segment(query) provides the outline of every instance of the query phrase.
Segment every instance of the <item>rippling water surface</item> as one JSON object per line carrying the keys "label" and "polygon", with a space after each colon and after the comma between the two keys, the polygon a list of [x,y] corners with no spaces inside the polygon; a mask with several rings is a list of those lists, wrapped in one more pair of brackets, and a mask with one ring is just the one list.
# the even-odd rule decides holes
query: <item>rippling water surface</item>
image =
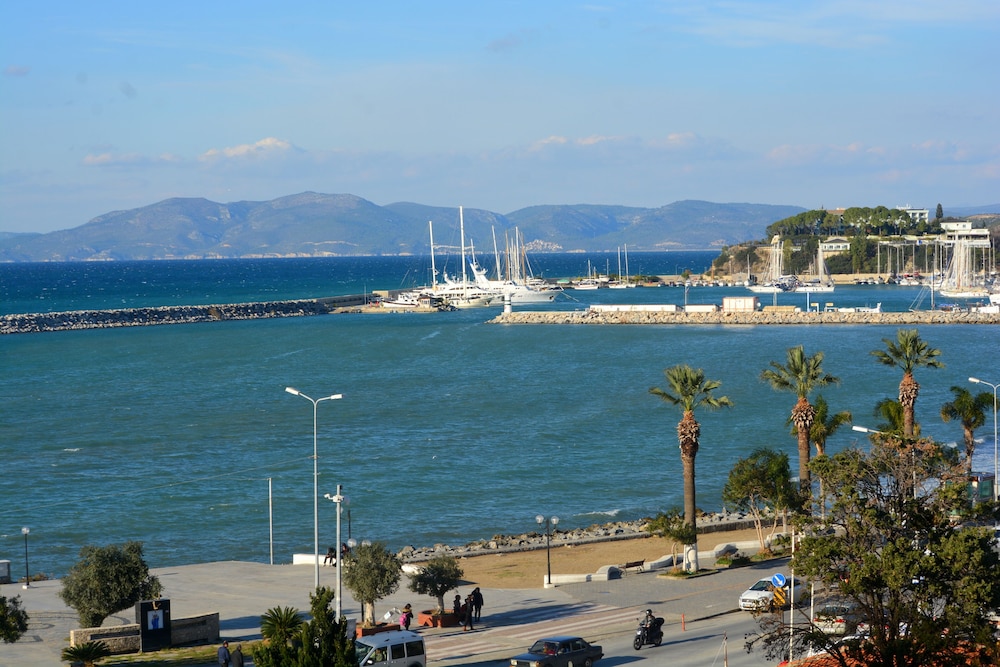
{"label": "rippling water surface", "polygon": [[[23,558],[22,526],[30,526],[31,569],[63,575],[82,545],[141,539],[153,566],[226,559],[269,560],[269,506],[272,510],[275,562],[312,551],[312,405],[283,391],[289,384],[314,397],[342,393],[344,399],[319,404],[318,430],[321,548],[334,543],[335,505],[321,498],[341,484],[351,503],[343,521],[344,536],[385,541],[392,547],[458,542],[535,529],[535,514],[558,515],[566,527],[645,516],[682,503],[681,469],[676,440],[677,410],[648,394],[650,386],[664,386],[663,369],[681,362],[702,368],[736,404],[732,409],[699,413],[703,444],[697,459],[699,507],[721,509],[721,490],[732,463],[759,445],[788,451],[795,469],[795,443],[785,422],[795,396],[773,392],[757,378],[761,370],[797,343],[826,354],[825,368],[844,382],[823,392],[835,410],[852,409],[856,423],[874,427],[873,404],[896,394],[899,373],[875,363],[869,352],[896,333],[894,327],[502,326],[485,324],[496,310],[434,314],[369,314],[0,336],[0,462],[0,559],[10,559],[15,574]],[[422,281],[421,258],[1,266],[4,312],[301,298],[395,288]],[[920,335],[943,350],[944,369],[917,371],[921,391],[916,413],[926,433],[950,442],[961,438],[960,426],[942,423],[938,413],[951,385],[968,386],[969,375],[1000,381],[1000,332],[993,326],[923,327]],[[553,308],[584,308],[588,302],[714,303],[742,288],[643,289],[566,293]],[[906,310],[919,296],[918,288],[845,286],[823,301]],[[662,273],[707,266],[713,253],[630,256],[633,272]],[[547,277],[584,275],[588,257],[560,255],[535,260]],[[991,422],[987,422],[974,467],[993,470]],[[848,428],[832,438],[832,449],[861,443]],[[804,305],[804,295],[780,295],[781,303]]]}

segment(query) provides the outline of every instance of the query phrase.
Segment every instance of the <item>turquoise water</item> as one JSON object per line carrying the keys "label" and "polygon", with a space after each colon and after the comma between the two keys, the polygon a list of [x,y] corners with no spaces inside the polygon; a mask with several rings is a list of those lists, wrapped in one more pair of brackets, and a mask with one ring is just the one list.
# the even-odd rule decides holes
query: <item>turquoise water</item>
{"label": "turquoise water", "polygon": [[[342,527],[345,536],[384,541],[394,548],[466,541],[534,529],[535,514],[558,515],[567,528],[645,516],[681,504],[681,472],[675,429],[680,413],[647,393],[650,386],[664,386],[663,369],[681,362],[704,368],[736,405],[732,409],[701,413],[702,447],[698,457],[698,505],[706,510],[721,509],[721,488],[734,461],[760,445],[788,451],[795,469],[795,443],[785,422],[795,396],[775,393],[757,379],[761,370],[795,344],[826,353],[825,368],[844,382],[823,392],[835,410],[851,409],[858,424],[874,427],[873,404],[897,393],[898,372],[876,364],[868,352],[896,333],[892,327],[499,326],[486,324],[494,309],[434,314],[369,314],[0,336],[0,462],[0,558],[10,559],[15,574],[23,559],[22,526],[30,526],[31,570],[63,575],[82,545],[142,539],[152,566],[230,559],[269,560],[269,478],[271,482],[275,562],[312,551],[312,405],[283,391],[291,385],[313,397],[342,393],[343,399],[318,405],[321,548],[334,543],[335,506],[321,497],[341,484],[351,502]],[[950,442],[961,438],[960,426],[942,423],[938,413],[951,385],[968,386],[967,376],[1000,379],[1000,330],[991,326],[939,326],[922,328],[921,336],[942,350],[946,369],[917,371],[921,391],[916,414],[926,433]],[[238,285],[214,289],[196,280],[173,298],[208,298],[206,302],[323,296],[321,280],[293,263],[284,265],[310,283],[309,294],[294,294],[295,277],[267,266]],[[556,308],[583,308],[587,301],[684,302],[684,289],[658,288],[567,294]],[[857,287],[822,296],[843,305],[880,301],[904,311],[919,290],[900,287]],[[131,297],[123,279],[73,289],[117,302],[164,298],[159,294]],[[695,288],[686,294],[691,303],[719,302],[724,294],[746,295],[740,288]],[[992,471],[992,435],[989,421],[974,467]],[[360,279],[344,280],[340,294],[391,278],[366,276],[359,268]],[[831,439],[833,449],[860,442],[848,428]],[[188,262],[185,275],[216,271],[211,262]],[[45,300],[61,311],[64,303],[95,302],[76,295]],[[803,301],[803,295],[781,295],[782,303]],[[21,289],[19,303],[31,303],[30,290]],[[12,269],[0,266],[8,290]]]}

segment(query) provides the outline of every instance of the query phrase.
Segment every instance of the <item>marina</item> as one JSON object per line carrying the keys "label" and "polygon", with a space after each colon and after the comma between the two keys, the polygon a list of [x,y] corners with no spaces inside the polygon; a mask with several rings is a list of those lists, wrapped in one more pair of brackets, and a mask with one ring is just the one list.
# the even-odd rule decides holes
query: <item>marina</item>
{"label": "marina", "polygon": [[[293,553],[312,553],[312,414],[283,390],[292,385],[310,395],[342,393],[344,399],[319,407],[318,424],[320,496],[345,488],[344,533],[351,538],[383,541],[393,549],[468,542],[535,530],[535,514],[559,515],[560,530],[641,518],[680,504],[682,490],[675,429],[679,416],[647,393],[664,382],[663,369],[682,362],[704,369],[736,406],[702,415],[702,447],[698,456],[698,505],[706,511],[722,511],[721,491],[734,460],[762,445],[796,455],[785,421],[795,397],[774,394],[756,377],[770,360],[783,359],[787,348],[807,340],[807,352],[824,351],[824,367],[843,382],[822,392],[834,409],[853,411],[855,423],[877,428],[873,405],[898,393],[899,375],[868,357],[898,330],[895,323],[763,326],[696,323],[647,326],[495,326],[501,307],[429,314],[345,312],[336,315],[226,319],[188,325],[126,327],[1,336],[0,451],[6,473],[0,480],[0,558],[18,562],[24,547],[21,527],[31,527],[31,571],[62,576],[83,545],[141,540],[152,567],[229,560],[289,562]],[[424,284],[423,259],[387,258],[0,266],[4,314],[161,308],[170,306],[307,301],[410,287],[399,282],[410,266],[414,281]],[[945,368],[917,371],[921,389],[916,413],[924,434],[960,443],[961,427],[940,421],[939,406],[952,398],[949,387],[1000,374],[992,351],[1000,342],[1000,328],[978,324],[920,325],[921,336],[941,351]],[[544,311],[575,318],[594,307],[705,306],[748,295],[741,284],[566,291]],[[903,317],[920,297],[920,286],[839,284],[834,298],[811,301],[843,308],[875,307]],[[632,275],[681,275],[686,264],[700,274],[714,254],[630,253]],[[586,275],[587,256],[542,257],[546,279]],[[320,499],[321,547],[333,545],[335,506]],[[807,309],[806,295],[792,293],[762,297],[764,305]],[[829,451],[868,443],[848,428],[830,437]],[[992,441],[976,448],[976,470],[992,469]]]}

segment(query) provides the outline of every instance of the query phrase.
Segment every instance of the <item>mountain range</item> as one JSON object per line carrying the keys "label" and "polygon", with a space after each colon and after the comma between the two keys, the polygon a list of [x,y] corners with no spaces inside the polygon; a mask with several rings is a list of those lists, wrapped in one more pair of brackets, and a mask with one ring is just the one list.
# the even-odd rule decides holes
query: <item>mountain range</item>
{"label": "mountain range", "polygon": [[[433,222],[435,251],[460,248],[459,209],[404,202],[380,206],[354,195],[306,192],[265,201],[244,201],[221,204],[201,198],[174,198],[136,209],[105,213],[78,227],[42,234],[0,234],[0,262],[177,259],[304,256],[430,254],[429,220]],[[535,252],[612,251],[626,245],[633,251],[708,249],[760,238],[768,224],[806,210],[793,206],[735,203],[722,204],[688,200],[653,208],[602,205],[538,205],[503,214],[479,209],[464,209],[465,244],[492,251],[494,234],[501,249],[517,228],[528,250]]]}

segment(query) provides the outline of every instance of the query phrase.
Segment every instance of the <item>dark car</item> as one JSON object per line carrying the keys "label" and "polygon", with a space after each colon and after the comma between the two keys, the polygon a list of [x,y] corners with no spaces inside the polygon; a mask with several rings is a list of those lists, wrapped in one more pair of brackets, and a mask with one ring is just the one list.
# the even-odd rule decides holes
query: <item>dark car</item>
{"label": "dark car", "polygon": [[603,650],[601,646],[592,645],[580,637],[570,636],[555,636],[537,640],[531,647],[528,652],[511,658],[510,663],[511,667],[567,667],[571,665],[575,667],[590,667],[596,661],[603,657]]}

